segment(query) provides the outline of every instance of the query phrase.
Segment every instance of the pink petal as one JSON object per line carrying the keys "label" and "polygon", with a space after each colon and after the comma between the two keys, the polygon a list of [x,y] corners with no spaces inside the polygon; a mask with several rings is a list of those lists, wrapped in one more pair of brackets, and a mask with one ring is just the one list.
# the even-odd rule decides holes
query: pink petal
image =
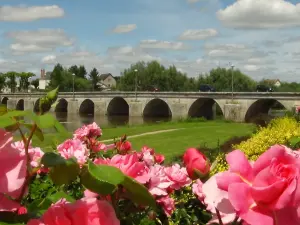
{"label": "pink petal", "polygon": [[249,181],[252,181],[253,178],[252,167],[246,157],[244,153],[239,150],[236,150],[232,152],[228,154],[227,153],[226,160],[230,167],[230,172],[236,173],[238,174]]}
{"label": "pink petal", "polygon": [[279,145],[275,145],[265,152],[258,158],[254,164],[253,169],[254,176],[255,176],[262,170],[270,165],[273,158],[277,158],[278,160],[283,162],[286,164],[295,164],[297,159],[291,155],[287,152],[284,146]]}
{"label": "pink petal", "polygon": [[0,211],[14,211],[21,207],[22,206],[18,203],[7,198],[4,194],[0,193]]}
{"label": "pink petal", "polygon": [[247,213],[250,207],[255,203],[251,195],[251,187],[248,185],[244,183],[234,183],[229,186],[228,191],[229,199],[231,203],[234,208],[239,214],[242,213],[242,214]]}
{"label": "pink petal", "polygon": [[[241,214],[240,217],[242,219],[247,223],[244,224],[253,225],[275,225],[273,215],[271,211],[266,211],[260,208],[256,207],[243,214]],[[286,224],[284,225],[288,225],[290,224]],[[276,225],[278,225],[277,223]]]}
{"label": "pink petal", "polygon": [[300,218],[298,213],[297,212],[297,208],[295,207],[293,208],[285,208],[281,210],[279,210],[274,213],[276,218],[276,225],[299,225]]}
{"label": "pink petal", "polygon": [[233,183],[241,183],[243,182],[240,176],[237,174],[226,171],[227,172],[222,172],[217,174],[216,179],[218,188],[222,189],[220,190],[228,191],[228,186]]}

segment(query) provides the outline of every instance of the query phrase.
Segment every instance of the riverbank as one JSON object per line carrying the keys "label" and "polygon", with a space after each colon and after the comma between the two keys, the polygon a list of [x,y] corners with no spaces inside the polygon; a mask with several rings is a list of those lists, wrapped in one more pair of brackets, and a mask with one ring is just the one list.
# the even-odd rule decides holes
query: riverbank
{"label": "riverbank", "polygon": [[[242,136],[251,134],[254,130],[255,126],[251,124],[238,123],[234,123],[223,121],[207,121],[203,122],[197,121],[180,121],[178,122],[171,122],[147,125],[129,126],[123,126],[112,128],[103,128],[103,135],[101,139],[107,144],[112,143],[114,138],[118,138],[125,134],[130,138],[127,138],[131,141],[133,148],[139,150],[142,146],[146,145],[155,149],[156,151],[165,155],[168,161],[177,156],[182,154],[188,147],[193,147],[206,146],[210,148],[216,148],[221,143],[234,136]],[[55,134],[45,134],[45,139],[42,143],[34,136],[33,143],[34,146],[40,146],[45,151],[51,151],[53,144],[53,140],[55,141],[56,145],[61,143],[66,138]],[[71,139],[72,135],[70,132],[69,136]]]}

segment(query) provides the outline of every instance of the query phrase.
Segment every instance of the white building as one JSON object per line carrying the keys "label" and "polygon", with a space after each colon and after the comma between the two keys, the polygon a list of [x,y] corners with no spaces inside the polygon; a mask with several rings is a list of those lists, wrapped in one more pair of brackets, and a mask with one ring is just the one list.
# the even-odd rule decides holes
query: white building
{"label": "white building", "polygon": [[50,75],[49,77],[47,73],[46,75],[45,69],[41,69],[41,76],[39,80],[39,90],[45,90],[48,85],[49,85],[50,81]]}

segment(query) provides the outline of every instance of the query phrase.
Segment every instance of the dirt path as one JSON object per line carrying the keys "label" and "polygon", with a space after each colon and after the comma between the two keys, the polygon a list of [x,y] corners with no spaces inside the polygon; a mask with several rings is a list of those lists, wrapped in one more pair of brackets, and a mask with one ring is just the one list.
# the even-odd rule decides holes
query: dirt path
{"label": "dirt path", "polygon": [[[160,130],[156,131],[148,132],[135,135],[129,136],[127,136],[127,139],[131,139],[132,138],[144,136],[157,134],[162,133],[175,131],[185,129],[187,128],[177,128],[175,129]],[[108,139],[101,141],[102,142],[110,142],[115,140],[113,139]]]}

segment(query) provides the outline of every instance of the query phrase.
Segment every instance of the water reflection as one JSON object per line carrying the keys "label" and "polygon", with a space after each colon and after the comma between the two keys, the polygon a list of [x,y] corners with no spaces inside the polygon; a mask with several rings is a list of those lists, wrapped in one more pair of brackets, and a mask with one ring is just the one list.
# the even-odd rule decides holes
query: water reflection
{"label": "water reflection", "polygon": [[78,114],[70,114],[63,112],[57,112],[52,114],[57,118],[58,122],[59,121],[65,126],[67,130],[72,131],[73,131],[84,124],[88,124],[94,122],[95,122],[101,126],[112,126],[110,127],[125,125],[132,125],[147,124],[163,122],[169,121],[172,119],[170,118],[148,117],[142,118],[144,117],[140,117],[118,116],[95,116],[91,114],[80,115]]}

